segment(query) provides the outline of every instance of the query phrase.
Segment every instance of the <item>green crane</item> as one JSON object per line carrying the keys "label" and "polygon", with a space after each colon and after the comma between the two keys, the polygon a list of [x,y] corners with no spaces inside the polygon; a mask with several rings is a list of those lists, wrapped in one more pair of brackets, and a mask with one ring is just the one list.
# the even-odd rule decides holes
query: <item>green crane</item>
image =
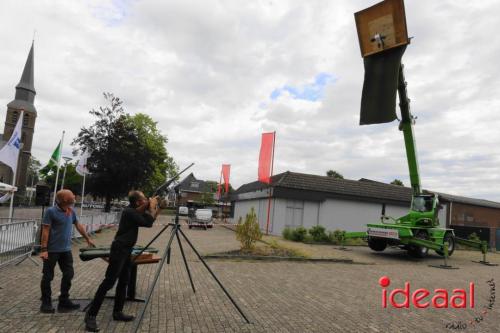
{"label": "green crane", "polygon": [[392,121],[397,118],[394,112],[395,104],[395,89],[398,93],[401,116],[399,128],[403,133],[412,192],[411,206],[407,214],[398,218],[387,217],[383,208],[380,223],[367,224],[367,231],[346,233],[345,238],[366,237],[370,248],[375,251],[383,251],[388,246],[397,246],[407,250],[410,255],[416,257],[425,257],[430,249],[446,257],[454,253],[456,242],[480,249],[485,257],[487,246],[486,242],[477,242],[456,238],[452,229],[440,227],[438,215],[440,207],[437,195],[424,193],[421,186],[416,146],[413,126],[416,118],[411,114],[407,89],[401,58],[407,45],[410,41],[407,34],[403,0],[386,0],[355,14],[361,53],[365,60],[365,81],[367,92],[363,86],[362,111],[361,124],[372,124]]}

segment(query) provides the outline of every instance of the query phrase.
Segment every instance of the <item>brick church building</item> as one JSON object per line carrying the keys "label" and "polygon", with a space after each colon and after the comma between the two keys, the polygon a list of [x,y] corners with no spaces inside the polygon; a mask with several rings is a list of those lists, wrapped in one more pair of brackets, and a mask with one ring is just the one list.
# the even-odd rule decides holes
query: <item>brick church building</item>
{"label": "brick church building", "polygon": [[[0,148],[4,146],[11,136],[22,110],[24,110],[22,129],[22,147],[17,168],[16,183],[15,185],[19,188],[18,193],[23,195],[26,189],[28,165],[31,157],[31,153],[32,143],[37,112],[34,103],[36,93],[34,85],[34,44],[32,44],[21,77],[20,81],[16,86],[15,98],[11,102],[7,104],[7,110],[5,118],[4,132],[0,136]],[[4,183],[11,184],[13,175],[11,168],[0,162],[0,181]]]}

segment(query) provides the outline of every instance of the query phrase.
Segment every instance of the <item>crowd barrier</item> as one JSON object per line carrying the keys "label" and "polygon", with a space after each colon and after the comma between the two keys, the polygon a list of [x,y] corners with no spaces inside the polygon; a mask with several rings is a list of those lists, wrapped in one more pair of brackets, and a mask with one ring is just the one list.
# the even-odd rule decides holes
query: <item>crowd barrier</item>
{"label": "crowd barrier", "polygon": [[[18,260],[25,258],[30,257],[32,252],[40,248],[41,219],[27,219],[23,220],[17,219],[0,218],[0,268]],[[85,227],[86,232],[91,236],[101,229],[111,227],[119,223],[120,212],[112,212],[110,213],[103,213],[92,215],[85,215],[78,218],[79,222]],[[72,239],[77,240],[81,237],[80,233],[73,227]]]}
{"label": "crowd barrier", "polygon": [[[111,212],[109,213],[104,213],[93,215],[86,215],[79,217],[79,221],[85,228],[86,232],[90,235],[94,235],[98,231],[102,229],[110,227],[114,225],[118,224],[119,220],[120,212]],[[73,227],[73,238],[77,239],[81,237],[80,233]]]}
{"label": "crowd barrier", "polygon": [[25,220],[0,224],[0,268],[17,260],[31,256],[35,245],[35,240],[38,228],[36,219],[29,220]]}

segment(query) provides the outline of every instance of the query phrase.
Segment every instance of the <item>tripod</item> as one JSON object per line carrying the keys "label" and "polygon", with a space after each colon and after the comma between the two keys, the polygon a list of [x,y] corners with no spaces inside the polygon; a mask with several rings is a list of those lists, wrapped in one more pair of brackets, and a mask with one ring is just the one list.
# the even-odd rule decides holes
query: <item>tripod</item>
{"label": "tripod", "polygon": [[182,230],[179,221],[179,208],[176,204],[176,213],[174,223],[169,223],[165,226],[160,231],[141,251],[134,259],[134,260],[139,257],[141,253],[149,247],[168,227],[172,227],[169,239],[160,263],[155,274],[153,282],[149,288],[145,301],[134,327],[134,332],[138,332],[141,323],[147,307],[166,259],[168,265],[170,262],[171,246],[173,242],[174,238],[176,238],[178,243],[184,264],[189,277],[190,283],[194,293],[196,290],[192,278],[192,277],[185,255],[181,240],[179,234],[181,235],[195,253],[204,266],[218,284],[247,323],[251,323],[241,309],[216,276]]}

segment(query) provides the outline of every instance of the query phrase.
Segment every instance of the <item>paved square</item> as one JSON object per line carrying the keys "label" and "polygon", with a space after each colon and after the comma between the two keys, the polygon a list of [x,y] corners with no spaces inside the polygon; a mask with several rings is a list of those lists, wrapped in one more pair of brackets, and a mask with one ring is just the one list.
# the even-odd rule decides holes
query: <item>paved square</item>
{"label": "paved square", "polygon": [[[390,249],[382,253],[374,253],[364,247],[352,247],[350,251],[340,251],[329,245],[302,245],[317,256],[353,259],[356,264],[292,262],[271,262],[236,260],[206,260],[210,266],[253,323],[246,324],[234,307],[185,242],[184,246],[197,292],[192,291],[177,243],[173,243],[172,264],[164,266],[142,323],[140,332],[500,332],[500,301],[483,316],[483,321],[459,331],[445,328],[446,323],[456,321],[468,322],[481,312],[491,293],[485,282],[493,277],[498,284],[500,280],[500,268],[484,266],[470,262],[481,258],[479,252],[457,251],[450,263],[461,268],[457,270],[444,270],[427,267],[430,264],[439,264],[443,261],[435,254],[424,260],[409,260],[404,252]],[[0,270],[0,332],[84,332],[83,312],[44,314],[39,313],[41,268],[26,260],[18,266],[9,266]],[[476,309],[381,309],[381,288],[377,282],[382,275],[390,276],[392,282],[388,289],[403,287],[406,281],[411,282],[411,290],[445,288],[451,292],[455,288],[467,288],[470,281],[476,284]],[[99,259],[83,262],[78,259],[78,247],[83,245],[73,246],[75,265],[75,276],[71,293],[72,298],[82,299],[91,298],[103,277],[107,264]],[[232,230],[219,226],[209,230],[183,228],[198,250],[205,254],[237,249],[239,245]],[[131,332],[133,323],[119,323],[111,320],[112,300],[106,300],[98,317],[101,332]],[[138,297],[145,296],[158,265],[139,265],[137,288]],[[162,227],[156,225],[151,229],[141,229],[139,244],[145,245]],[[109,245],[114,235],[114,229],[99,233],[95,240],[98,245]],[[139,314],[141,303],[126,302],[125,313]],[[154,245],[162,251],[170,234],[167,230]],[[53,282],[53,295],[57,298],[61,275],[56,267],[56,276]],[[500,262],[500,254],[489,254],[489,260]],[[159,223],[165,223],[170,220],[163,216]]]}

